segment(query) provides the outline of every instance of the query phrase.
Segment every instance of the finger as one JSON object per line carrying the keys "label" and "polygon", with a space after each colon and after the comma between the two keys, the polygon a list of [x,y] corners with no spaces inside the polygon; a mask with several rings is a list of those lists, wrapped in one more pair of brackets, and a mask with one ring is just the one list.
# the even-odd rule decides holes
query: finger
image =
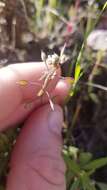
{"label": "finger", "polygon": [[[47,96],[45,95],[44,97],[37,99],[35,97],[35,100],[31,102],[25,103],[22,104],[17,107],[16,111],[15,111],[7,118],[2,122],[1,123],[0,127],[2,128],[0,129],[3,129],[8,126],[12,126],[16,124],[17,123],[19,123],[27,118],[30,112],[36,107],[38,107],[49,102],[49,100]],[[50,95],[53,102],[54,103],[62,104],[67,96],[70,89],[72,80],[69,80],[65,78],[65,79],[62,80],[62,79],[57,83],[56,88],[55,87],[51,94]]]}
{"label": "finger", "polygon": [[[64,78],[60,79],[56,85],[55,90],[50,93],[50,97],[54,104],[56,104],[63,105],[69,97],[70,91],[72,90],[71,88],[73,83],[73,79],[69,77],[64,77],[66,78],[62,77]],[[45,95],[44,98],[43,97],[42,102],[46,103],[47,102],[47,98]]]}
{"label": "finger", "polygon": [[[37,63],[33,63],[17,64],[11,65],[2,69],[0,69],[0,120],[1,126],[3,125],[4,121],[8,120],[14,113],[18,113],[17,110],[21,111],[20,110],[22,105],[24,107],[25,102],[29,100],[32,101],[30,100],[38,99],[39,103],[40,102],[40,98],[37,97],[37,94],[41,87],[42,87],[43,81],[41,81],[39,80],[43,73],[47,71],[44,63],[39,62]],[[59,79],[60,71],[58,70],[56,75],[49,85],[48,89],[49,91],[54,88]],[[35,85],[31,85],[29,84],[25,86],[21,86],[16,83],[20,81],[21,80],[25,80],[31,82],[36,82]],[[25,112],[25,116],[27,111],[27,113],[29,112],[24,109],[23,108],[22,112]]]}
{"label": "finger", "polygon": [[11,168],[7,183],[7,190],[24,190],[28,189],[37,190],[43,189],[46,190],[64,190],[66,189],[65,184],[65,166],[63,160],[61,156],[62,144],[61,133],[61,129],[63,120],[63,116],[62,111],[60,107],[56,105],[54,111],[51,111],[50,107],[49,105],[45,105],[34,112],[26,123],[21,132],[18,139],[14,150],[13,153],[11,161]]}

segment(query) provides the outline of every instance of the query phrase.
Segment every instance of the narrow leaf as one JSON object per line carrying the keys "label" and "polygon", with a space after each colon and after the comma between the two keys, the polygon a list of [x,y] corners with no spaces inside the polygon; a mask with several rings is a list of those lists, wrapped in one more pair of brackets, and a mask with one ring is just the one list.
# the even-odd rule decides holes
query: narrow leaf
{"label": "narrow leaf", "polygon": [[101,190],[107,190],[107,184],[98,182],[97,184],[100,189]]}
{"label": "narrow leaf", "polygon": [[97,159],[93,161],[92,161],[88,164],[85,166],[84,165],[84,169],[89,170],[95,170],[104,166],[107,165],[107,157],[105,157],[103,158]]}
{"label": "narrow leaf", "polygon": [[75,82],[78,80],[81,70],[80,64],[79,63],[76,67],[75,72]]}
{"label": "narrow leaf", "polygon": [[81,61],[83,53],[84,47],[85,44],[83,43],[80,50],[79,54],[77,58],[75,70],[75,76],[74,74],[75,83],[76,83],[80,75],[81,69],[81,64],[80,66],[81,62]]}
{"label": "narrow leaf", "polygon": [[83,190],[96,190],[95,185],[94,187],[94,183],[93,185],[91,180],[85,172],[81,175],[81,180],[83,188]]}
{"label": "narrow leaf", "polygon": [[81,152],[79,156],[79,160],[81,168],[82,167],[84,167],[84,165],[88,164],[92,158],[92,154],[88,152]]}
{"label": "narrow leaf", "polygon": [[103,7],[102,11],[104,11],[107,7],[107,1],[106,1]]}
{"label": "narrow leaf", "polygon": [[78,179],[76,179],[73,183],[70,188],[70,190],[77,190],[79,188],[80,180]]}
{"label": "narrow leaf", "polygon": [[69,158],[69,156],[64,154],[63,157],[67,165],[69,170],[73,172],[74,174],[79,175],[81,171],[81,170],[78,164],[73,160]]}

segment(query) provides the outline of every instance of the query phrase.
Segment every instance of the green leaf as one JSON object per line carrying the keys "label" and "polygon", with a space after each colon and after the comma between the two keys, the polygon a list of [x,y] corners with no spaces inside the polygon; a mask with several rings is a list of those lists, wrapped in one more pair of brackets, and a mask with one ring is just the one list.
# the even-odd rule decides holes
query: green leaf
{"label": "green leaf", "polygon": [[92,158],[92,154],[88,152],[81,152],[79,156],[79,161],[81,166],[83,166],[89,163],[89,162]]}
{"label": "green leaf", "polygon": [[[67,170],[65,175],[66,179],[66,186],[70,187],[68,186],[74,181],[74,177],[75,177],[73,173],[74,172],[72,172],[69,170]],[[67,187],[67,189],[68,189],[68,188]]]}
{"label": "green leaf", "polygon": [[72,170],[75,174],[80,175],[78,174],[82,171],[81,170],[79,166],[75,161],[70,159],[70,163],[69,164],[71,172]]}
{"label": "green leaf", "polygon": [[49,0],[49,6],[52,8],[56,8],[58,4],[58,1],[56,0]]}
{"label": "green leaf", "polygon": [[107,1],[106,1],[102,9],[103,12],[107,7]]}
{"label": "green leaf", "polygon": [[75,72],[75,82],[78,80],[81,70],[80,64],[79,63],[76,67]]}
{"label": "green leaf", "polygon": [[75,84],[79,79],[81,71],[81,61],[83,53],[84,47],[85,44],[83,43],[80,50],[79,54],[77,58],[75,70],[74,81]]}
{"label": "green leaf", "polygon": [[70,188],[70,190],[77,190],[79,187],[80,183],[80,179],[76,179],[73,183]]}
{"label": "green leaf", "polygon": [[98,159],[97,159],[93,161],[92,161],[88,164],[85,166],[83,167],[87,170],[94,170],[95,172],[95,170],[104,166],[107,165],[107,157],[102,158]]}
{"label": "green leaf", "polygon": [[38,1],[40,8],[43,8],[45,1],[44,0],[40,0]]}
{"label": "green leaf", "polygon": [[101,190],[107,190],[107,184],[98,182],[97,184],[100,189]]}
{"label": "green leaf", "polygon": [[63,157],[68,167],[68,170],[72,171],[75,175],[79,175],[81,172],[81,170],[79,166],[74,160],[70,159],[70,158],[67,154],[63,154]]}
{"label": "green leaf", "polygon": [[83,172],[81,176],[81,180],[83,188],[83,190],[96,190],[94,183],[93,185],[91,179],[89,178],[86,172]]}

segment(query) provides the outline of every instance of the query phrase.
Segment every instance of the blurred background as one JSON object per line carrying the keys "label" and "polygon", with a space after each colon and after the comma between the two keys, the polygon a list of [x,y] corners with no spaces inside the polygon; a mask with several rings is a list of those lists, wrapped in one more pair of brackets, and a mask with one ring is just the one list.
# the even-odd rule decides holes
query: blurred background
{"label": "blurred background", "polygon": [[[66,43],[65,53],[67,57],[67,61],[62,66],[62,76],[72,77],[73,81],[70,92],[64,107],[64,119],[62,135],[63,136],[64,146],[62,152],[68,169],[66,174],[67,190],[107,190],[107,1],[105,0],[97,1],[99,0],[19,0],[0,0],[0,68],[4,67],[10,64],[27,62],[34,61],[41,61],[41,50],[45,51],[47,55],[55,52],[59,55],[62,47]],[[21,129],[21,125],[15,128],[2,133],[0,133],[0,190],[4,190],[9,169],[9,161],[13,147],[16,142],[16,138]]]}

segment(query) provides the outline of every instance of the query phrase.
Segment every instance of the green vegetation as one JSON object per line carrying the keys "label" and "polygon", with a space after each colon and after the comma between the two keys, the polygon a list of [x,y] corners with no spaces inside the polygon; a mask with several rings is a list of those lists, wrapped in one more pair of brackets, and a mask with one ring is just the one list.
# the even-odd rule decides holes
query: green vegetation
{"label": "green vegetation", "polygon": [[95,171],[100,168],[106,165],[107,165],[107,157],[97,159],[93,160],[92,155],[92,154],[87,152],[83,152],[78,149],[75,147],[70,146],[70,147],[67,148],[67,146],[63,151],[63,156],[67,166],[66,178],[67,184],[67,190],[75,190],[79,189],[88,190],[96,190],[99,185],[99,187],[102,190],[103,190],[103,185],[105,185],[106,188],[107,186],[107,185],[103,183],[101,187],[100,185],[101,184],[91,178]]}

